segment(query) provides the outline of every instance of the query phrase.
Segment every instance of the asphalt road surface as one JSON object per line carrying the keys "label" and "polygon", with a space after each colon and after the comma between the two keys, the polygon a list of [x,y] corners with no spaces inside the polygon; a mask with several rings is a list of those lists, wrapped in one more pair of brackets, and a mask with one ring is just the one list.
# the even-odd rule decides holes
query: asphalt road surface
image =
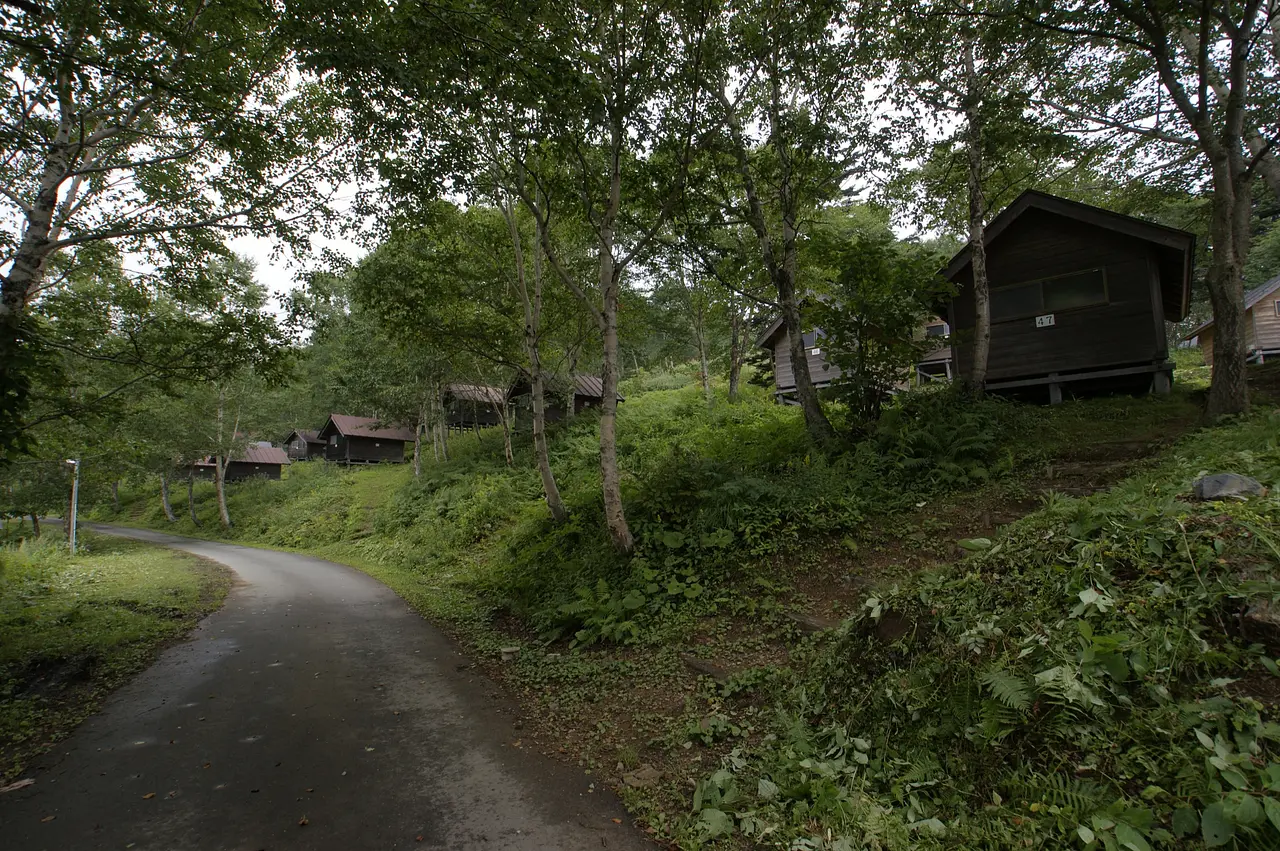
{"label": "asphalt road surface", "polygon": [[149,851],[231,851],[416,849],[651,849],[615,797],[582,772],[519,745],[518,710],[438,632],[386,587],[352,568],[313,558],[133,530],[94,527],[184,550],[231,566],[239,578],[223,609],[203,621],[188,640],[167,650],[156,664],[113,695],[102,710],[41,761],[32,786],[0,795],[0,847],[8,851],[103,849]]}

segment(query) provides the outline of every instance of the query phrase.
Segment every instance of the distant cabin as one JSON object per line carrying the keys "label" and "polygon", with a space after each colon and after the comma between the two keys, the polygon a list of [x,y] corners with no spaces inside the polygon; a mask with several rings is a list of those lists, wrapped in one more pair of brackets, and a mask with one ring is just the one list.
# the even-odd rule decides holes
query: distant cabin
{"label": "distant cabin", "polygon": [[[776,400],[786,404],[796,404],[796,387],[788,334],[779,315],[757,338],[757,346],[771,352],[774,371]],[[828,361],[824,333],[821,329],[815,329],[802,336],[810,376],[815,387],[821,389],[828,387],[839,379],[842,373],[839,367]],[[941,345],[915,365],[916,382],[951,379],[952,375],[952,351],[950,345]],[[929,338],[949,336],[949,328],[946,322],[935,317],[924,324],[918,333]]]}
{"label": "distant cabin", "polygon": [[287,435],[283,442],[287,455],[291,460],[298,461],[324,457],[324,451],[325,441],[320,438],[318,431],[310,430],[296,430]]}
{"label": "distant cabin", "polygon": [[501,424],[500,410],[506,405],[506,395],[502,389],[488,386],[467,384],[448,384],[441,393],[441,400],[446,416],[446,423],[449,428],[463,430],[496,426]]}
{"label": "distant cabin", "polygon": [[[1280,274],[1260,286],[1247,291],[1244,296],[1246,341],[1246,349],[1249,362],[1261,363],[1280,354]],[[1212,364],[1214,357],[1214,322],[1209,320],[1183,339],[1190,340],[1198,336],[1206,364]]]}
{"label": "distant cabin", "polygon": [[[602,379],[598,376],[583,374],[573,376],[572,383],[573,412],[577,414],[588,408],[597,408],[602,405],[603,397]],[[564,381],[548,377],[546,397],[545,418],[549,423],[564,419],[568,392],[562,390],[558,393],[555,388]],[[520,375],[506,394],[508,399],[526,408],[532,403],[526,398],[531,395],[531,386],[528,376]],[[626,399],[620,393],[616,395],[617,402],[622,402]]]}
{"label": "distant cabin", "polygon": [[412,429],[388,425],[375,418],[359,417],[337,414],[331,414],[318,436],[324,443],[324,459],[348,464],[389,463],[403,463],[405,459],[405,445],[414,441],[415,436]]}
{"label": "distant cabin", "polygon": [[[1060,401],[1064,392],[1095,392],[1103,390],[1168,392],[1174,366],[1169,360],[1166,324],[1185,318],[1189,303],[1194,244],[1193,234],[1035,191],[1027,191],[993,219],[984,232],[991,297],[991,330],[986,389],[1047,396],[1050,402]],[[956,371],[961,380],[971,372],[974,319],[971,254],[968,246],[952,259],[944,273],[958,288],[950,304],[950,322],[956,337]]]}
{"label": "distant cabin", "polygon": [[[250,444],[244,448],[228,463],[224,480],[228,482],[241,481],[256,477],[279,480],[283,467],[290,463],[290,459],[284,450],[264,441]],[[211,456],[195,463],[192,468],[198,477],[212,479],[216,472],[214,460]]]}

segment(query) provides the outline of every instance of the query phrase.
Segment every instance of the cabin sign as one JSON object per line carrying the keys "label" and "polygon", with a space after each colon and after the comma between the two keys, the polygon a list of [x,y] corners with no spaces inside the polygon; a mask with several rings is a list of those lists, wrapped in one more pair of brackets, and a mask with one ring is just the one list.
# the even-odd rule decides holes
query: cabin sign
{"label": "cabin sign", "polygon": [[1045,315],[1037,316],[1035,320],[1037,328],[1043,328],[1055,326],[1055,314],[1047,314]]}

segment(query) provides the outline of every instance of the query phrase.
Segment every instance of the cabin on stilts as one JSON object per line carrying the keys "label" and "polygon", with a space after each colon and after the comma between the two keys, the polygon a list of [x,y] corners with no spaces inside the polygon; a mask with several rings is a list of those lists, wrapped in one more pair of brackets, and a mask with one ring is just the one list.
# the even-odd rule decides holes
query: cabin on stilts
{"label": "cabin on stilts", "polygon": [[294,430],[282,441],[289,459],[296,461],[309,460],[313,458],[323,458],[325,442],[319,436],[319,432],[312,430]]}
{"label": "cabin on stilts", "polygon": [[326,460],[347,464],[400,463],[405,462],[405,445],[414,443],[415,437],[413,429],[389,424],[375,418],[331,414],[318,436],[324,441],[324,456]]}
{"label": "cabin on stilts", "polygon": [[[603,401],[603,384],[599,376],[578,373],[570,381],[550,376],[546,378],[546,395],[545,418],[549,423],[565,419],[568,401],[571,396],[573,413],[577,414],[587,409],[600,407]],[[521,373],[507,393],[507,399],[518,406],[528,408],[531,386],[529,377]],[[618,403],[626,399],[620,393],[616,395]]]}
{"label": "cabin on stilts", "polygon": [[[1036,191],[1027,191],[993,219],[984,232],[990,293],[991,335],[985,390],[1059,402],[1066,395],[1112,392],[1169,392],[1174,366],[1170,360],[1166,324],[1185,318],[1189,304],[1195,239],[1190,233]],[[966,246],[949,262],[944,275],[958,287],[948,317],[955,339],[957,376],[963,381],[971,372],[975,315],[970,247]]]}
{"label": "cabin on stilts", "polygon": [[[230,482],[242,481],[256,477],[277,480],[281,478],[283,468],[291,463],[286,451],[263,441],[249,444],[235,453],[234,457],[228,462],[223,481]],[[196,478],[213,479],[216,474],[215,459],[211,455],[194,463],[192,468]]]}
{"label": "cabin on stilts", "polygon": [[[1263,284],[1247,291],[1244,296],[1246,348],[1247,361],[1251,363],[1263,363],[1280,355],[1280,274]],[[1215,332],[1214,323],[1212,319],[1198,327],[1183,339],[1190,340],[1198,338],[1206,364],[1213,365]]]}
{"label": "cabin on stilts", "polygon": [[441,394],[441,402],[445,415],[445,425],[452,430],[465,431],[469,429],[475,430],[501,425],[504,410],[507,403],[506,395],[501,388],[469,384],[449,384],[444,387]]}

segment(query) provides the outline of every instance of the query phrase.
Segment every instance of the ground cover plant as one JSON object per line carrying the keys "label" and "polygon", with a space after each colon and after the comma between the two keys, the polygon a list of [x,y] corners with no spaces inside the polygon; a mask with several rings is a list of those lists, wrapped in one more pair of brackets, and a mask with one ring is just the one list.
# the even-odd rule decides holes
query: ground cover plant
{"label": "ground cover plant", "polygon": [[109,692],[149,664],[163,647],[185,634],[200,618],[219,607],[230,584],[228,571],[212,563],[151,545],[96,535],[81,535],[81,551],[72,558],[59,529],[49,529],[44,536],[19,538],[16,529],[0,552],[0,780],[12,779],[98,708]]}
{"label": "ground cover plant", "polygon": [[1275,570],[1280,557],[1280,500],[1273,494],[1244,502],[1198,502],[1189,498],[1197,475],[1224,470],[1250,475],[1273,487],[1280,479],[1280,414],[1272,409],[1184,440],[1158,465],[1109,492],[1078,500],[1051,493],[1043,506],[972,555],[940,570],[920,573],[866,596],[852,618],[793,673],[767,741],[756,749],[737,749],[697,787],[693,835],[702,841],[736,834],[763,845],[794,848],[1273,847],[1280,838],[1280,729],[1270,711],[1280,687],[1275,658],[1280,644],[1273,608],[1280,596]]}

